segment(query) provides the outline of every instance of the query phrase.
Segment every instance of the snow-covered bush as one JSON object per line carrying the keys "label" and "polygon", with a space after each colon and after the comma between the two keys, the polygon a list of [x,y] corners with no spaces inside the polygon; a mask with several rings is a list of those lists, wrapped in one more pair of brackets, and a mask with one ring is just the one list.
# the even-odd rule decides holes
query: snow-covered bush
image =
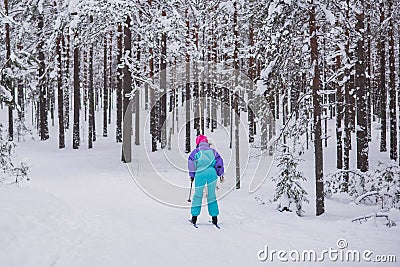
{"label": "snow-covered bush", "polygon": [[[326,176],[324,180],[324,188],[325,194],[328,198],[337,193],[348,192],[349,196],[354,196],[356,197],[366,192],[366,184],[371,176],[369,172],[364,173],[357,169],[353,170],[339,170]],[[347,176],[348,181],[349,182],[345,181]]]}
{"label": "snow-covered bush", "polygon": [[12,159],[12,156],[14,152],[16,145],[14,142],[5,140],[3,137],[2,128],[2,124],[0,124],[0,179],[0,183],[6,182],[11,183],[17,183],[24,179],[28,179],[28,170],[29,168],[27,164],[23,162],[18,164],[15,164]]}
{"label": "snow-covered bush", "polygon": [[25,141],[26,138],[33,140],[34,140],[34,135],[32,131],[26,124],[24,119],[23,119],[18,118],[14,119],[14,129],[16,130],[17,136],[17,141]]}
{"label": "snow-covered bush", "polygon": [[291,206],[293,203],[296,207],[296,212],[299,216],[303,216],[304,214],[303,208],[304,202],[308,203],[309,201],[307,197],[308,194],[305,190],[301,185],[301,181],[305,181],[306,179],[301,171],[298,170],[298,166],[300,159],[293,156],[289,150],[287,146],[286,148],[282,150],[277,158],[276,158],[278,162],[277,167],[279,168],[279,172],[277,176],[272,177],[272,181],[276,182],[275,194],[273,200],[273,201],[278,203],[278,209],[282,211],[286,210],[291,211]]}
{"label": "snow-covered bush", "polygon": [[[364,173],[358,170],[340,170],[326,177],[325,188],[325,193],[328,198],[333,194],[341,192],[346,192],[353,197],[355,202],[373,205],[380,205],[382,210],[387,210],[391,208],[395,208],[400,209],[400,167],[395,163],[388,165],[383,163],[379,163],[378,168]],[[348,176],[348,185],[346,182],[344,177]]]}

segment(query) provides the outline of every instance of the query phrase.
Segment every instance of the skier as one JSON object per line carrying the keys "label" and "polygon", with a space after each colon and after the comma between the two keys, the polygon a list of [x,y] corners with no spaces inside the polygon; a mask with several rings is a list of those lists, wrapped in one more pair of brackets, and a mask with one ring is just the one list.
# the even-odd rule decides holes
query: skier
{"label": "skier", "polygon": [[191,182],[195,181],[195,192],[193,198],[191,210],[192,219],[189,221],[196,226],[197,217],[200,213],[201,209],[204,185],[207,184],[207,188],[208,194],[207,193],[208,212],[212,219],[212,223],[218,227],[218,221],[217,216],[219,215],[218,202],[217,204],[215,189],[216,191],[217,178],[219,175],[221,183],[224,181],[224,168],[223,159],[216,150],[210,147],[207,137],[203,135],[199,135],[196,139],[196,148],[191,153],[188,159],[188,166]]}

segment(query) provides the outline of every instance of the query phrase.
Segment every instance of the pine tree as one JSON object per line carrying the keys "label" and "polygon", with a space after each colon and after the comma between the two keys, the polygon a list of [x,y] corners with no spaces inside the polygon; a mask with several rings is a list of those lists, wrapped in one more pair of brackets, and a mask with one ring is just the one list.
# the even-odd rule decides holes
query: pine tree
{"label": "pine tree", "polygon": [[[166,131],[167,106],[167,34],[164,29],[161,35],[161,47],[160,78],[160,84],[161,96],[160,103],[161,105],[160,110],[160,114],[161,140],[161,147],[163,150],[166,146],[166,138],[167,140]],[[164,8],[162,11],[162,16],[166,18],[166,12]]]}
{"label": "pine tree", "polygon": [[81,105],[80,103],[81,99],[80,86],[80,56],[79,58],[80,50],[78,44],[77,32],[76,34],[75,32],[74,45],[74,52],[73,50],[74,58],[74,73],[73,77],[74,91],[74,112],[73,135],[73,149],[79,149],[80,141],[80,109]]}
{"label": "pine tree", "polygon": [[[395,71],[395,55],[394,33],[393,16],[390,16],[389,21],[388,33],[389,43],[389,107],[390,129],[390,159],[394,160],[396,161],[398,157],[397,152],[397,132],[396,99]],[[389,13],[393,13],[393,0],[387,0]]]}
{"label": "pine tree", "polygon": [[[386,35],[383,30],[380,33],[379,47],[380,67],[379,90],[380,88],[380,106],[381,110],[380,114],[381,124],[381,136],[380,151],[383,152],[387,151],[386,142],[386,105],[387,101],[386,80],[386,62],[385,53],[386,55],[385,47]],[[383,24],[385,19],[385,5],[383,0],[380,0],[380,24]]]}
{"label": "pine tree", "polygon": [[113,107],[112,102],[113,90],[114,87],[113,80],[113,38],[113,31],[110,31],[109,46],[109,78],[108,84],[109,92],[108,97],[109,95],[108,106],[109,110],[108,111],[108,123],[111,124],[111,119],[112,107]]}
{"label": "pine tree", "polygon": [[191,133],[190,110],[191,93],[190,82],[190,56],[189,52],[190,38],[190,28],[189,13],[188,11],[189,7],[186,7],[186,42],[187,48],[186,46],[185,73],[186,78],[185,83],[185,96],[186,110],[185,131],[185,152],[188,153],[191,151],[191,136],[190,131]]}
{"label": "pine tree", "polygon": [[[149,71],[148,76],[151,85],[149,99],[150,97],[150,132],[152,139],[152,152],[155,152],[157,149],[157,116],[156,95],[154,85],[154,51],[153,47],[154,41],[151,37],[150,39],[149,52]],[[148,0],[148,4],[149,6],[150,12],[153,12],[152,7],[152,0]]]}
{"label": "pine tree", "polygon": [[241,184],[240,183],[240,144],[239,140],[240,136],[239,131],[240,116],[239,101],[240,98],[239,93],[238,83],[239,61],[238,55],[239,51],[239,34],[238,27],[239,29],[238,20],[238,8],[237,6],[238,4],[236,0],[234,2],[233,26],[234,38],[234,53],[233,60],[235,75],[234,88],[234,92],[235,92],[233,101],[234,105],[235,137],[235,171],[236,185],[236,189],[240,189]]}
{"label": "pine tree", "polygon": [[304,174],[298,170],[300,159],[294,157],[293,151],[289,151],[289,147],[281,144],[280,149],[279,156],[276,157],[277,162],[277,166],[279,169],[279,174],[273,177],[272,181],[276,182],[276,186],[273,201],[275,202],[279,202],[278,207],[278,211],[291,211],[291,205],[294,204],[296,208],[297,215],[302,216],[304,215],[304,203],[309,203],[307,196],[308,194],[302,186],[301,183],[302,181],[306,181]]}
{"label": "pine tree", "polygon": [[311,63],[313,70],[312,94],[313,98],[314,118],[314,130],[315,168],[316,190],[316,216],[320,215],[324,213],[324,200],[323,177],[323,159],[321,123],[321,103],[319,91],[320,87],[320,76],[318,51],[317,30],[316,20],[315,5],[314,0],[311,0],[309,8],[309,22],[311,54]]}
{"label": "pine tree", "polygon": [[[345,54],[346,58],[344,64],[345,62],[344,77],[345,81],[344,90],[345,90],[344,95],[344,104],[345,102],[344,111],[344,129],[343,152],[343,164],[344,170],[349,170],[350,166],[350,162],[351,138],[352,138],[351,133],[351,125],[350,121],[352,105],[351,107],[351,93],[350,95],[351,87],[350,81],[351,79],[351,68],[350,45],[350,31],[349,27],[345,27],[345,36],[346,40],[345,47]],[[349,20],[350,16],[349,14],[350,10],[350,0],[346,0],[346,20]],[[349,182],[349,177],[347,172],[345,172],[344,182],[345,192]]]}
{"label": "pine tree", "polygon": [[63,36],[62,41],[62,46],[64,57],[65,65],[64,72],[63,76],[65,81],[63,82],[64,86],[64,125],[65,129],[69,129],[70,117],[69,119],[70,109],[70,60],[69,55],[70,57],[70,36],[68,32],[67,31],[65,38]]}
{"label": "pine tree", "polygon": [[128,65],[128,61],[130,61],[132,55],[131,46],[132,37],[131,28],[131,20],[130,16],[127,16],[124,27],[124,57],[123,80],[123,113],[124,113],[122,138],[123,142],[122,160],[125,164],[131,162],[131,143],[132,121],[132,114],[131,105],[129,105],[129,99],[127,96],[131,93],[132,89],[132,79],[130,67]]}
{"label": "pine tree", "polygon": [[[400,105],[400,27],[398,27],[398,60],[398,92],[398,105]],[[398,122],[399,120],[398,127],[399,127],[398,131],[400,132],[400,113],[399,111]],[[400,138],[398,139],[399,143],[399,150],[400,148]],[[400,164],[400,155],[399,157],[399,166]]]}
{"label": "pine tree", "polygon": [[[6,67],[10,69],[11,63],[11,51],[10,30],[10,25],[6,19],[5,28],[5,36],[6,56]],[[9,105],[8,108],[8,137],[9,141],[12,141],[14,137],[13,130],[14,126],[13,125],[13,119],[14,121],[13,115],[14,105]],[[9,4],[8,0],[4,0],[5,16],[9,16]],[[12,90],[12,86],[13,86],[11,82],[9,82],[11,94],[11,98],[15,103],[14,96],[14,90]]]}
{"label": "pine tree", "polygon": [[373,91],[372,82],[373,78],[372,65],[372,44],[371,21],[371,15],[372,11],[371,6],[371,2],[368,0],[366,2],[366,30],[367,48],[365,61],[366,73],[366,82],[367,104],[367,117],[368,137],[368,141],[371,142],[372,128],[372,99]]}
{"label": "pine tree", "polygon": [[[337,162],[336,166],[338,170],[343,168],[343,144],[342,139],[343,131],[342,127],[343,111],[343,87],[341,83],[343,79],[343,75],[342,74],[338,77],[338,81],[336,84],[336,129],[337,151]],[[338,45],[336,49],[337,53],[336,58],[336,71],[339,72],[341,65],[340,46]],[[336,27],[340,27],[337,19],[336,23]]]}
{"label": "pine tree", "polygon": [[[134,93],[135,111],[135,145],[140,145],[140,97],[141,90],[138,89],[142,86],[139,85],[142,84],[138,81],[135,81],[136,86],[137,90],[136,89]],[[137,33],[136,50],[136,58],[138,65],[140,65],[141,59],[141,34]],[[142,13],[139,9],[139,19],[142,20]]]}
{"label": "pine tree", "polygon": [[38,32],[39,36],[38,37],[39,41],[37,45],[39,66],[38,71],[38,78],[39,102],[40,130],[40,134],[41,140],[47,140],[49,137],[47,109],[47,100],[46,71],[44,45],[45,41],[44,40],[45,35],[44,32],[44,14],[38,14]]}
{"label": "pine tree", "polygon": [[[254,93],[254,83],[253,85],[255,78],[255,65],[254,48],[255,44],[254,35],[254,20],[252,16],[251,19],[249,23],[249,45],[250,49],[249,51],[250,55],[249,62],[249,70],[248,74],[250,81],[248,93],[249,102],[248,113],[249,136],[249,143],[250,143],[254,142],[255,128],[255,115],[253,111],[254,103],[253,105]],[[254,2],[253,0],[250,0],[250,8],[253,8]]]}
{"label": "pine tree", "polygon": [[118,66],[117,73],[117,83],[116,98],[117,96],[116,103],[117,114],[116,123],[116,139],[117,143],[122,142],[122,112],[123,114],[122,107],[122,83],[123,75],[121,63],[122,65],[123,46],[122,48],[123,42],[122,24],[120,21],[118,24],[117,45],[118,54],[117,55],[117,62]]}
{"label": "pine tree", "polygon": [[60,34],[57,39],[56,47],[57,65],[57,81],[58,107],[58,111],[59,133],[59,147],[60,149],[65,148],[65,137],[64,116],[64,99],[63,84],[62,67],[62,63],[61,40],[64,37]]}
{"label": "pine tree", "polygon": [[357,168],[364,172],[368,171],[368,132],[367,109],[366,104],[367,104],[366,81],[365,74],[366,70],[365,67],[364,28],[364,13],[363,9],[364,1],[362,0],[359,3],[359,7],[356,16],[357,21],[356,26],[356,30],[359,36],[357,41],[356,52],[356,57],[355,72],[356,70],[355,79],[355,86],[357,101],[357,126],[356,130],[357,138]]}
{"label": "pine tree", "polygon": [[[107,35],[105,35],[103,39],[103,137],[107,137],[108,133],[108,114],[109,96],[108,77],[108,73],[107,66],[108,68],[107,57],[108,59],[107,50]],[[111,49],[111,45],[110,43],[110,47]]]}
{"label": "pine tree", "polygon": [[[95,101],[94,88],[93,81],[94,77],[93,72],[93,44],[89,42],[89,51],[88,55],[89,59],[88,58],[89,63],[88,70],[88,86],[87,90],[88,90],[89,112],[89,118],[88,143],[88,147],[89,149],[93,148],[93,143],[96,139],[95,124]],[[89,20],[90,22],[89,26],[90,25],[92,25],[93,21],[93,17],[91,14]]]}

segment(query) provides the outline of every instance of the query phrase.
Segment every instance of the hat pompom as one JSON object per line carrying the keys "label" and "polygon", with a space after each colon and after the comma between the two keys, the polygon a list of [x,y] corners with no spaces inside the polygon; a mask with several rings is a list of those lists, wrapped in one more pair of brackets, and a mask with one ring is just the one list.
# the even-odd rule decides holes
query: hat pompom
{"label": "hat pompom", "polygon": [[196,141],[196,145],[198,145],[202,142],[207,142],[208,144],[208,140],[206,136],[204,135],[199,135],[198,137],[197,135]]}

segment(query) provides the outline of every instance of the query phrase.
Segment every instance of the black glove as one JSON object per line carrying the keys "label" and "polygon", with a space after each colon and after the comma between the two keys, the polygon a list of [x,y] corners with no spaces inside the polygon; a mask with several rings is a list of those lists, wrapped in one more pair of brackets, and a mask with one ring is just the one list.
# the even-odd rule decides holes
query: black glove
{"label": "black glove", "polygon": [[194,180],[194,177],[190,177],[191,182],[195,181]]}

